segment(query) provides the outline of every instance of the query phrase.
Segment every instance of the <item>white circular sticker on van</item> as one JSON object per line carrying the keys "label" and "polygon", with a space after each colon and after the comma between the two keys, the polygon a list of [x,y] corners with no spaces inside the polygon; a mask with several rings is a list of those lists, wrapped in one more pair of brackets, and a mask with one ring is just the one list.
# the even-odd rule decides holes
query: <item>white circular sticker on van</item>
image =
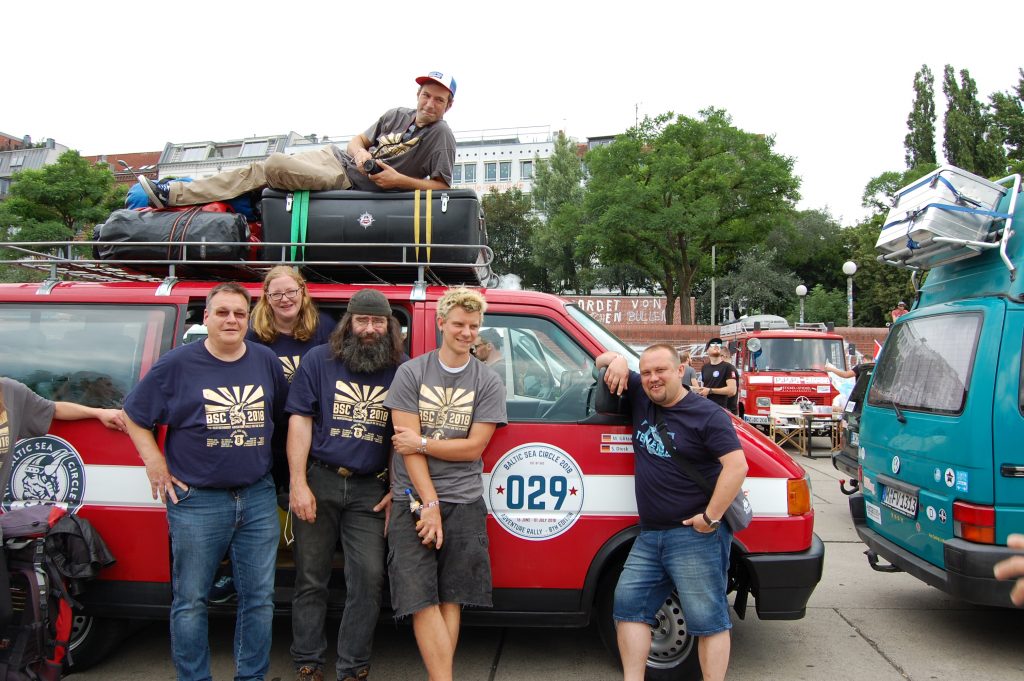
{"label": "white circular sticker on van", "polygon": [[73,514],[82,503],[85,495],[85,470],[81,456],[70,442],[53,435],[45,435],[40,437],[26,438],[16,443],[11,453],[12,459],[9,485],[4,492],[2,506],[5,511],[23,507],[44,504],[60,505]]}
{"label": "white circular sticker on van", "polygon": [[495,465],[491,472],[489,492],[489,505],[493,516],[504,529],[518,537],[534,541],[545,540],[558,536],[571,528],[581,514],[584,494],[584,480],[579,467],[573,458],[565,451],[546,443],[528,443],[520,446],[506,453]]}

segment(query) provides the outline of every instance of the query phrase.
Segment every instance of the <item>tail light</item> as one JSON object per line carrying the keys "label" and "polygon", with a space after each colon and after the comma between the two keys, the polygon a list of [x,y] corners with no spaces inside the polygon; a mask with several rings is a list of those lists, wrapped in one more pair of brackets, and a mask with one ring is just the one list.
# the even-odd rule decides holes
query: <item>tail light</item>
{"label": "tail light", "polygon": [[811,499],[809,482],[806,476],[799,479],[790,479],[787,481],[788,503],[788,514],[792,516],[795,515],[802,515],[810,512],[811,508]]}
{"label": "tail light", "polygon": [[995,544],[995,512],[993,507],[974,504],[956,500],[953,505],[953,522],[954,535],[972,542],[986,544]]}

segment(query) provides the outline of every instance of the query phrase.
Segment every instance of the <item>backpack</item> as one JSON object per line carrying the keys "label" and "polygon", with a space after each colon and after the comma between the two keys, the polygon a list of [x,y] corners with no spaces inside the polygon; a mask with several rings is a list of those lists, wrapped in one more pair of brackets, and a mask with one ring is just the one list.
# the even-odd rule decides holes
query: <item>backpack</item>
{"label": "backpack", "polygon": [[80,606],[71,595],[80,593],[82,580],[92,577],[103,567],[112,563],[114,559],[86,519],[67,515],[57,506],[39,505],[15,510],[0,516],[0,531],[3,541],[3,554],[0,558],[0,681],[57,681],[61,678],[73,620],[72,608]]}

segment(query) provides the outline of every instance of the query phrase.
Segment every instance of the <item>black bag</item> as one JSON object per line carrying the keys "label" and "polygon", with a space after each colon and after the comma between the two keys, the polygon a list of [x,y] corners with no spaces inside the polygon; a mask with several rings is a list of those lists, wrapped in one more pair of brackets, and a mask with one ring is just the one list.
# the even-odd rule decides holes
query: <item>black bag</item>
{"label": "black bag", "polygon": [[[439,264],[429,270],[439,284],[479,284],[486,275],[485,269],[476,266],[485,263],[481,247],[488,243],[479,199],[473,189],[424,190],[409,192],[373,192],[346,190],[303,192],[286,192],[269,189],[264,191],[262,202],[264,242],[323,243],[327,246],[288,247],[266,246],[261,259],[273,261],[329,261],[329,264],[308,265],[306,270],[313,278],[352,283],[367,283],[367,270],[362,263],[373,263],[370,269],[384,280],[393,283],[413,283],[418,275],[416,266],[392,267],[389,263]],[[351,244],[369,244],[364,247],[352,247]],[[404,246],[390,246],[386,244],[408,244]]]}
{"label": "black bag", "polygon": [[[113,212],[99,230],[97,254],[100,259],[139,260],[240,261],[245,259],[248,246],[249,230],[245,217],[235,213],[203,211],[203,206],[194,206],[184,210],[118,210]],[[181,246],[179,242],[210,242],[208,246]],[[132,242],[160,242],[165,245],[140,245]]]}
{"label": "black bag", "polygon": [[[709,501],[713,495],[714,490],[705,477],[698,471],[694,465],[677,451],[672,440],[667,436],[667,428],[659,410],[656,406],[657,421],[656,428],[665,448],[688,477],[696,483],[708,497]],[[728,523],[731,530],[735,533],[747,528],[753,519],[753,510],[744,492],[741,488],[731,502],[724,515],[723,520]]]}

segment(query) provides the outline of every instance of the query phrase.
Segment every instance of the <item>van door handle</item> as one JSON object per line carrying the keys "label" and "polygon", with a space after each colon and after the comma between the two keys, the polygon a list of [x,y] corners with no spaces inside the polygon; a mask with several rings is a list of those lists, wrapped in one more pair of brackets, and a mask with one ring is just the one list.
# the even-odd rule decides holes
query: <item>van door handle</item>
{"label": "van door handle", "polygon": [[1000,468],[1000,472],[1003,477],[1014,478],[1024,478],[1024,465],[1008,464],[1002,464]]}

